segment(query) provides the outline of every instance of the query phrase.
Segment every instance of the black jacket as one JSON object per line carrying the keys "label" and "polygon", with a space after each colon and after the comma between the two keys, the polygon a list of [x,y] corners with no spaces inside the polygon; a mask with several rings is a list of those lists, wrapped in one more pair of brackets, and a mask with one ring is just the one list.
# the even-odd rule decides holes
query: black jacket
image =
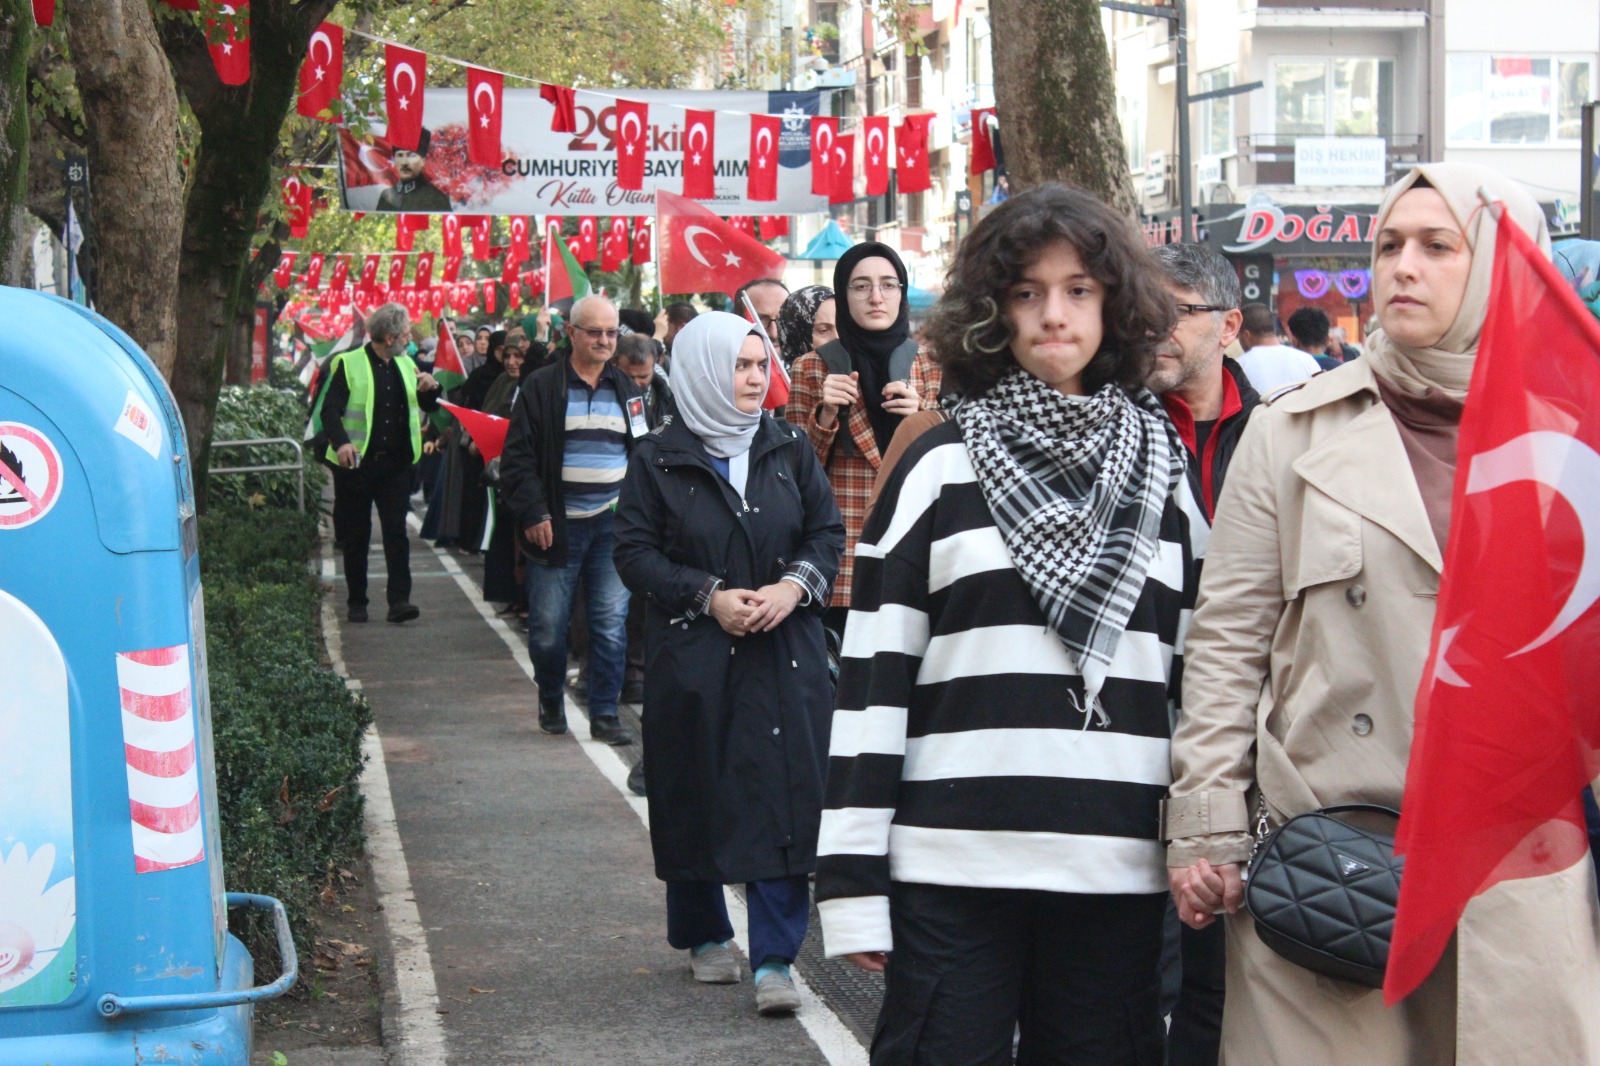
{"label": "black jacket", "polygon": [[[615,559],[623,582],[645,602],[645,746],[650,753],[648,798],[657,875],[663,880],[735,883],[808,873],[814,869],[833,703],[821,617],[844,550],[844,526],[825,475],[805,434],[764,416],[751,448],[744,498],[716,472],[699,440],[677,420],[651,433],[634,452],[618,506]],[[756,589],[779,580],[786,572],[800,578],[812,597],[771,632],[733,637],[706,611],[707,589],[718,578],[730,589]]]}
{"label": "black jacket", "polygon": [[[505,506],[516,521],[526,555],[554,566],[565,566],[568,541],[561,475],[564,459],[568,361],[564,359],[526,375],[513,409],[500,466],[500,485]],[[631,379],[611,363],[602,368],[602,377],[610,382],[626,409],[627,400],[641,395]],[[549,550],[540,550],[525,539],[524,530],[548,518],[552,521],[553,539]],[[630,455],[637,442],[631,432],[626,437]]]}
{"label": "black jacket", "polygon": [[[1221,497],[1225,474],[1252,412],[1261,400],[1250,384],[1241,366],[1233,359],[1224,357],[1223,364],[1226,376],[1224,405],[1222,415],[1206,441],[1204,456],[1197,455],[1195,425],[1187,407],[1182,400],[1170,394],[1162,395],[1163,404],[1183,439],[1188,453],[1187,473],[1195,499],[1201,502],[1208,520],[1214,520],[1215,504]],[[1234,388],[1227,389],[1230,380]]]}

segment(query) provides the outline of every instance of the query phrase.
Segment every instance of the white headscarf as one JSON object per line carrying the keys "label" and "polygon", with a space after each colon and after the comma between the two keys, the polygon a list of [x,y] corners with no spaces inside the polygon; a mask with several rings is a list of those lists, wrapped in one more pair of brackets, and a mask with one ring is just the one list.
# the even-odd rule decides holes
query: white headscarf
{"label": "white headscarf", "polygon": [[[1524,187],[1485,165],[1463,163],[1430,163],[1417,166],[1390,188],[1378,212],[1377,225],[1380,230],[1398,199],[1422,178],[1439,192],[1463,233],[1473,257],[1462,304],[1453,324],[1431,348],[1411,348],[1399,344],[1380,329],[1368,334],[1366,343],[1374,371],[1390,382],[1418,396],[1431,387],[1458,399],[1464,397],[1471,379],[1479,338],[1486,317],[1493,270],[1496,223],[1477,195],[1481,187],[1494,195],[1548,258],[1551,246],[1543,211]],[[1372,265],[1376,273],[1378,249],[1374,245]]]}
{"label": "white headscarf", "polygon": [[688,429],[701,440],[709,453],[717,457],[731,460],[748,452],[762,414],[741,412],[734,403],[736,363],[742,344],[758,327],[738,316],[724,312],[706,312],[691,320],[675,337],[672,348],[672,383],[677,412]]}

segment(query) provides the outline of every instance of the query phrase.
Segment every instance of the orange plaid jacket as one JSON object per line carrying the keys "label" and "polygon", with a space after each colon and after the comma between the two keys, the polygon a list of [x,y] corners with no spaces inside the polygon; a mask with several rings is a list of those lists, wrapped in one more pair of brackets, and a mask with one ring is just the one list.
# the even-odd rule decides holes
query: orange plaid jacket
{"label": "orange plaid jacket", "polygon": [[[845,550],[829,606],[844,607],[850,606],[854,554],[881,459],[863,399],[852,405],[847,418],[838,420],[828,429],[817,424],[826,369],[823,359],[814,352],[799,357],[790,368],[790,398],[784,414],[787,421],[806,432],[833,488],[846,531]],[[918,353],[908,376],[908,383],[921,399],[922,410],[937,407],[942,372],[926,348]],[[852,447],[843,446],[838,438],[841,425],[846,428]]]}

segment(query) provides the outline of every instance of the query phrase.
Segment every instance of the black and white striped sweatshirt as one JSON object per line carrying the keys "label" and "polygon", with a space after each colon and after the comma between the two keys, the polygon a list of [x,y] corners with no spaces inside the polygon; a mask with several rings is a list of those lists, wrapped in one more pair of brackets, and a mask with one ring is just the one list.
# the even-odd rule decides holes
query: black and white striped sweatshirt
{"label": "black and white striped sweatshirt", "polygon": [[1181,643],[1193,605],[1207,525],[1183,477],[1161,516],[1158,550],[1100,696],[1110,725],[1085,724],[1072,696],[1082,693],[1082,678],[1015,568],[979,487],[956,422],[926,432],[898,463],[860,540],[833,722],[816,887],[828,955],[891,950],[888,891],[891,881],[1081,893],[1156,893],[1168,889],[1158,811],[1170,780],[1170,731],[1176,715]]}

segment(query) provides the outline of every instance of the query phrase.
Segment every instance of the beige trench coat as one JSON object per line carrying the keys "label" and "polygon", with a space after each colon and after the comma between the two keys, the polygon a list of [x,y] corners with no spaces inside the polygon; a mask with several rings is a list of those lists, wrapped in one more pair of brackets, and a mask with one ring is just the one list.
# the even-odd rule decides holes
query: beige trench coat
{"label": "beige trench coat", "polygon": [[[1256,411],[1233,460],[1205,563],[1199,602],[1185,647],[1184,710],[1173,743],[1174,780],[1166,812],[1170,867],[1246,860],[1257,783],[1273,824],[1320,806],[1353,801],[1400,807],[1413,727],[1412,709],[1430,638],[1442,560],[1400,436],[1378,396],[1372,372],[1363,359],[1332,370]],[[1260,942],[1246,913],[1230,917],[1222,1060],[1229,1066],[1417,1066],[1600,1063],[1600,916],[1591,864],[1586,860],[1557,875],[1502,883],[1471,902],[1458,928],[1454,948],[1418,992],[1391,1011],[1379,992],[1315,975],[1280,958]]]}

